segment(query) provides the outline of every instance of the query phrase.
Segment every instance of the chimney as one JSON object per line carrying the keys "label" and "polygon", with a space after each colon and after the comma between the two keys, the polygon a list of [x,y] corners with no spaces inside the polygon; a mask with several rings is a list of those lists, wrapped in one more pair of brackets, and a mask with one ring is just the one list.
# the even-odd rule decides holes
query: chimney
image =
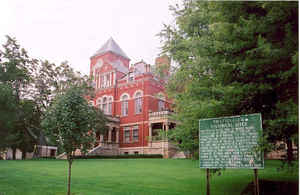
{"label": "chimney", "polygon": [[158,57],[155,59],[155,64],[156,68],[161,67],[161,69],[165,75],[169,76],[170,64],[170,59],[167,55],[163,55]]}

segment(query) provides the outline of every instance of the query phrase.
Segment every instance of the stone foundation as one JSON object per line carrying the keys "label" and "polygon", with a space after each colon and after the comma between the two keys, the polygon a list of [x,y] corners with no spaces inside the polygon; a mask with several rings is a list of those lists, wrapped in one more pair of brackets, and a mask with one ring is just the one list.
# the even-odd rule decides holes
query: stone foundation
{"label": "stone foundation", "polygon": [[[119,145],[115,143],[102,143],[100,144],[96,147],[89,151],[87,155],[109,155],[107,156],[116,155],[124,155],[129,154],[127,155],[140,154],[159,154],[163,155],[163,158],[186,158],[186,155],[181,151],[173,144],[172,144],[167,141],[152,141],[154,142],[149,142],[148,146],[144,147],[135,147],[119,148]],[[65,155],[61,155],[57,157],[64,160],[65,156]],[[76,155],[81,155],[80,150],[76,151]]]}
{"label": "stone foundation", "polygon": [[101,143],[100,145],[92,149],[88,154],[89,155],[108,155],[106,156],[113,155],[118,155],[119,153],[119,148],[118,144],[105,143]]}
{"label": "stone foundation", "polygon": [[[163,158],[171,158],[176,157],[181,158],[185,158],[185,154],[178,149],[175,145],[170,143],[167,141],[154,141],[149,143],[147,147],[137,147],[119,148],[120,155],[121,154],[159,154],[163,155]],[[178,154],[178,153],[183,153],[179,155]]]}

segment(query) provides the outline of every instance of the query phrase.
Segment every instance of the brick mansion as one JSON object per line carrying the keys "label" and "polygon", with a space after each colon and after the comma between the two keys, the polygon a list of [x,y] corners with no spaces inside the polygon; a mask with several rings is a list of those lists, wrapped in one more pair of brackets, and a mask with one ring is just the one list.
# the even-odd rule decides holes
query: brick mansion
{"label": "brick mansion", "polygon": [[[154,67],[142,61],[130,65],[130,59],[114,40],[111,38],[90,58],[90,74],[94,80],[95,92],[95,98],[90,100],[90,104],[100,108],[106,116],[108,120],[108,132],[103,134],[97,133],[95,147],[89,152],[90,156],[94,154],[103,155],[134,154],[161,154],[166,158],[178,157],[184,155],[178,151],[175,146],[164,140],[155,139],[161,130],[168,132],[170,130],[175,127],[175,121],[170,120],[171,108],[171,101],[166,97],[165,88],[166,80],[159,77],[154,74]],[[169,75],[168,69],[170,68],[170,59],[166,56],[161,56],[155,59],[155,66],[163,66],[168,67],[164,74]]]}

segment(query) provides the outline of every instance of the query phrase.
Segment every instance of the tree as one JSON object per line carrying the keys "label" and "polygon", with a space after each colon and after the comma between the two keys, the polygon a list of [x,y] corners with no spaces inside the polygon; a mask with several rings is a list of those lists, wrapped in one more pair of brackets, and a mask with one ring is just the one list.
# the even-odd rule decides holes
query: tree
{"label": "tree", "polygon": [[36,103],[32,100],[24,99],[20,102],[19,110],[18,111],[20,114],[20,119],[16,122],[16,127],[18,130],[17,138],[16,142],[17,148],[21,150],[22,152],[22,159],[26,159],[26,153],[29,152],[33,152],[35,147],[38,143],[38,141],[41,135],[41,130],[40,123],[41,117],[39,112],[38,111],[38,107]]}
{"label": "tree", "polygon": [[[1,131],[6,135],[2,138],[3,143],[2,145],[6,147],[11,147],[13,151],[13,159],[15,159],[15,152],[18,145],[22,140],[21,135],[29,134],[28,129],[20,128],[23,120],[23,111],[21,107],[22,101],[28,94],[29,89],[29,83],[31,82],[30,67],[36,62],[28,56],[26,51],[17,43],[16,39],[7,36],[7,42],[3,46],[3,50],[0,50],[0,84],[2,88],[3,95],[0,107],[10,107],[12,108],[7,110],[10,111],[8,115],[4,114],[0,116],[0,120],[5,121],[6,125],[1,127]],[[29,142],[24,145],[30,144]],[[7,105],[9,103],[12,105]]]}
{"label": "tree", "polygon": [[13,129],[14,123],[16,122],[17,118],[16,114],[17,112],[16,98],[13,92],[13,90],[9,85],[2,83],[0,83],[0,150],[4,150],[5,149],[12,144],[11,133]]}
{"label": "tree", "polygon": [[293,157],[291,141],[293,137],[298,137],[298,13],[298,2],[213,2],[191,1],[185,0],[182,7],[171,7],[176,17],[176,26],[166,25],[160,34],[163,40],[163,51],[169,54],[179,65],[176,72],[169,81],[168,88],[169,95],[174,99],[177,113],[176,117],[180,122],[173,134],[171,134],[171,138],[182,142],[181,146],[189,151],[198,148],[198,122],[200,118],[225,116],[254,113],[262,113],[264,132],[268,138],[269,142],[283,141],[287,143],[288,149],[288,160],[292,161]]}
{"label": "tree", "polygon": [[94,107],[89,105],[86,99],[84,98],[85,92],[84,88],[76,86],[72,86],[63,93],[56,96],[54,102],[47,110],[44,120],[42,121],[42,125],[46,131],[48,136],[64,149],[66,154],[69,165],[68,178],[68,195],[70,195],[71,169],[72,163],[74,159],[74,153],[76,149],[81,149],[82,152],[86,152],[92,145],[94,141],[94,133],[105,126],[105,120],[104,116],[101,112]]}
{"label": "tree", "polygon": [[17,148],[22,149],[23,159],[25,156],[27,151],[31,151],[37,143],[39,138],[42,133],[42,129],[39,122],[44,118],[45,113],[47,109],[52,103],[55,96],[64,92],[69,87],[68,83],[72,83],[75,85],[85,86],[86,96],[91,95],[92,88],[88,77],[74,71],[67,62],[63,62],[58,66],[46,60],[44,61],[30,58],[25,49],[21,48],[16,39],[7,36],[7,41],[0,52],[0,83],[1,87],[0,108],[3,108],[3,111],[7,110],[9,114],[0,115],[1,130],[0,134],[4,136],[0,138],[2,149],[9,147],[13,149],[13,159],[15,159],[15,152]]}

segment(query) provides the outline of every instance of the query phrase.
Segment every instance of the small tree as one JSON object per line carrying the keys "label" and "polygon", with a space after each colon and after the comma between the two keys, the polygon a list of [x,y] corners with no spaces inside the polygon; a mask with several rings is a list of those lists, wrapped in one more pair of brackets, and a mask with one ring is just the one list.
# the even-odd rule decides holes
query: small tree
{"label": "small tree", "polygon": [[47,135],[57,143],[66,153],[69,166],[68,175],[68,195],[70,195],[71,167],[74,157],[75,150],[80,149],[84,153],[91,147],[94,141],[94,132],[105,126],[105,122],[104,115],[98,110],[92,106],[88,105],[88,101],[84,98],[85,90],[81,87],[70,87],[66,92],[59,95],[55,98],[53,104],[49,108],[46,113],[44,120],[42,121],[42,125],[45,129]]}

